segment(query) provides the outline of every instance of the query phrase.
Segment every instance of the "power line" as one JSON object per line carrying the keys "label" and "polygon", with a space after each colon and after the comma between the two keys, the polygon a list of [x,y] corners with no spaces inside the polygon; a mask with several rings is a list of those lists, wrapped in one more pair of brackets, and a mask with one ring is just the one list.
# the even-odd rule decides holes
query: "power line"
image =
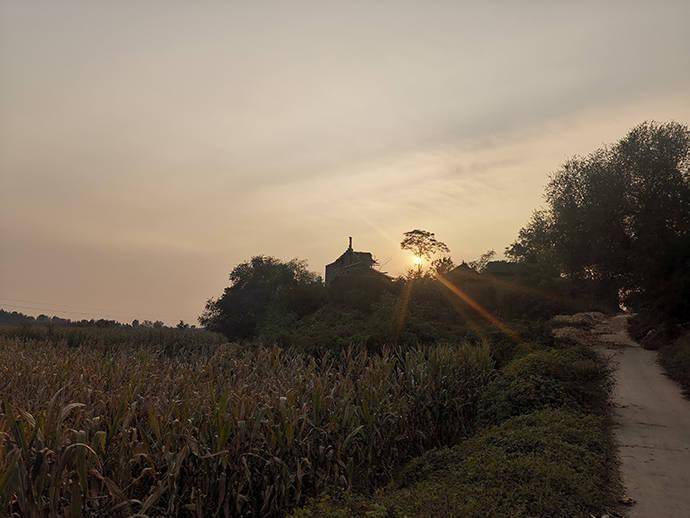
{"label": "power line", "polygon": [[40,307],[20,305],[16,305],[3,303],[0,303],[0,306],[5,307],[16,309],[23,309],[45,311],[63,313],[77,314],[82,315],[94,315],[94,312],[87,312],[73,311],[56,308]]}
{"label": "power line", "polygon": [[[94,315],[103,314],[113,316],[120,315],[130,317],[134,315],[140,318],[143,318],[155,320],[164,320],[163,318],[151,316],[152,315],[139,315],[135,312],[120,312],[108,310],[100,310],[96,309],[83,311],[79,311],[72,309],[62,309],[69,306],[63,306],[63,308],[53,306],[49,306],[45,303],[26,301],[21,301],[31,305],[27,305],[9,304],[1,301],[9,300],[10,301],[20,302],[19,300],[0,298],[0,306],[15,309],[19,309],[63,313],[94,317]],[[40,304],[40,306],[33,305],[35,304]]]}
{"label": "power line", "polygon": [[110,308],[94,307],[86,308],[83,306],[76,306],[68,304],[42,301],[35,301],[23,299],[17,299],[2,297],[0,297],[0,301],[7,301],[11,303],[38,305],[43,305],[53,307],[67,308],[79,311],[83,310],[90,311],[97,311],[113,313],[130,314],[130,312]]}

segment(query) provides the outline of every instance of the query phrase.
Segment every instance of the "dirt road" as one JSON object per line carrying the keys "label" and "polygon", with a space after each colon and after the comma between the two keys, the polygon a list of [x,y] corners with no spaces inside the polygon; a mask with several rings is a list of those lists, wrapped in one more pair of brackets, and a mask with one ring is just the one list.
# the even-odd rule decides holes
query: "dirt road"
{"label": "dirt road", "polygon": [[598,348],[602,353],[611,357],[616,369],[616,386],[613,397],[615,408],[616,436],[619,447],[622,475],[626,493],[638,502],[626,513],[631,517],[659,518],[668,517],[690,517],[690,402],[682,396],[679,386],[664,375],[663,371],[656,361],[656,353],[642,348],[629,337],[626,330],[626,315],[603,320],[592,329],[600,344]]}

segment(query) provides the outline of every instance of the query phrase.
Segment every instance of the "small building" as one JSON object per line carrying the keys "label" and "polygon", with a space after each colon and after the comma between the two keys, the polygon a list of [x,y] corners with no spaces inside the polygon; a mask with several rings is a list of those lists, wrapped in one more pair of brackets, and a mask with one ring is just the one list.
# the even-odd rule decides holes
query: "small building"
{"label": "small building", "polygon": [[454,268],[448,272],[447,276],[450,277],[462,279],[477,280],[482,280],[481,276],[478,272],[463,261],[460,265]]}
{"label": "small building", "polygon": [[364,274],[372,272],[376,263],[371,252],[364,252],[354,251],[352,245],[352,237],[349,237],[349,245],[345,252],[333,262],[325,266],[325,281],[326,285],[330,285],[336,278],[344,276]]}

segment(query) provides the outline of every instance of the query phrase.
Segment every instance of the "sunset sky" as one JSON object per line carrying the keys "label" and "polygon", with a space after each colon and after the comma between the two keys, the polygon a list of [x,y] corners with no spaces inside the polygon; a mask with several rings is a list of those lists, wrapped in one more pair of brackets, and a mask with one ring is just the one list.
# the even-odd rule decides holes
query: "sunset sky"
{"label": "sunset sky", "polygon": [[195,322],[207,298],[220,294],[234,265],[256,254],[303,258],[318,273],[344,250],[351,235],[356,249],[374,252],[384,271],[397,275],[410,265],[410,256],[398,248],[402,232],[416,228],[430,230],[449,245],[454,261],[474,259],[491,247],[501,254],[540,203],[547,178],[568,157],[616,140],[645,119],[690,121],[690,1],[669,2],[402,2],[315,2],[0,1],[0,308],[78,318],[153,319]]}

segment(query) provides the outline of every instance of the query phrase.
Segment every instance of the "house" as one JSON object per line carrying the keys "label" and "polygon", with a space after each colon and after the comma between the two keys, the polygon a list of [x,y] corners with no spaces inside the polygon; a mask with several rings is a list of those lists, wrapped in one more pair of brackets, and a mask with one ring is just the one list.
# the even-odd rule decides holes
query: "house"
{"label": "house", "polygon": [[447,276],[449,277],[461,279],[466,280],[481,280],[481,276],[478,272],[463,261],[460,265],[454,268],[448,272]]}
{"label": "house", "polygon": [[325,266],[325,279],[326,285],[329,285],[338,277],[371,273],[376,263],[371,252],[364,252],[354,251],[352,245],[352,236],[349,239],[349,245],[345,252],[333,262]]}

